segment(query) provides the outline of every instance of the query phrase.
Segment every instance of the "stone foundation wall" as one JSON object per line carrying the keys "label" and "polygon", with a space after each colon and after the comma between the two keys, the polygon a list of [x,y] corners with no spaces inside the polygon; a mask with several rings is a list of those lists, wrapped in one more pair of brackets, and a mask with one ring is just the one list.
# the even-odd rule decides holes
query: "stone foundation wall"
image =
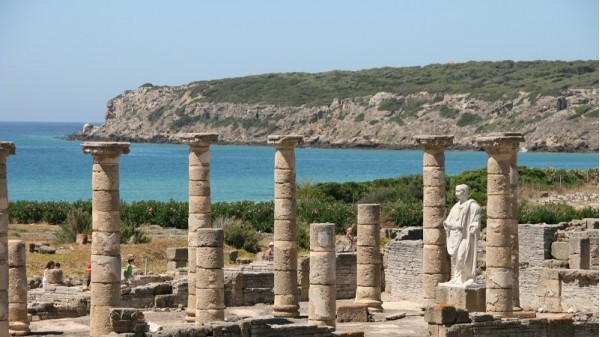
{"label": "stone foundation wall", "polygon": [[423,267],[422,263],[423,245],[423,240],[392,240],[385,247],[384,252],[385,280],[385,291],[391,294],[393,301],[407,300],[416,301],[421,301],[423,296],[422,291],[422,275]]}
{"label": "stone foundation wall", "polygon": [[357,259],[355,251],[354,253],[336,253],[336,293],[337,299],[352,299],[356,296],[357,274]]}

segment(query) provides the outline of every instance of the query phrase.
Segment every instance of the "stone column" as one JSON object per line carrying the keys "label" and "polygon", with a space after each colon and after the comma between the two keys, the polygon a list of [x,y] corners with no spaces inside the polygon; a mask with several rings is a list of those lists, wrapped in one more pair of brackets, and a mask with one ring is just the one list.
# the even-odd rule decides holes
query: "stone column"
{"label": "stone column", "polygon": [[294,148],[304,142],[301,135],[269,135],[268,142],[276,147],[275,157],[274,190],[275,197],[274,202],[274,295],[273,316],[278,317],[299,317],[297,278],[296,208],[296,177]]}
{"label": "stone column", "polygon": [[8,245],[9,283],[10,285],[8,292],[9,306],[9,333],[14,336],[24,336],[30,333],[27,311],[27,294],[28,284],[26,272],[26,246],[24,241],[20,240],[9,240]]}
{"label": "stone column", "polygon": [[210,133],[193,133],[180,135],[180,139],[183,144],[189,145],[189,205],[188,228],[188,305],[186,311],[185,321],[190,322],[196,322],[195,316],[197,307],[196,292],[196,272],[197,260],[196,247],[191,243],[196,240],[197,230],[201,228],[212,228],[211,213],[210,182],[210,145],[218,142],[218,134]]}
{"label": "stone column", "polygon": [[101,336],[113,332],[110,320],[110,308],[120,306],[121,261],[120,250],[120,205],[119,182],[119,167],[118,163],[120,154],[129,154],[129,143],[117,142],[84,142],[82,146],[84,153],[93,155],[92,193],[92,234],[91,257],[91,291],[90,336]]}
{"label": "stone column", "polygon": [[423,277],[422,282],[423,298],[426,305],[436,304],[436,295],[438,283],[450,281],[450,257],[447,252],[446,241],[446,233],[443,225],[446,215],[445,159],[444,148],[453,144],[453,136],[445,135],[424,135],[415,137],[416,142],[424,149],[423,166]]}
{"label": "stone column", "polygon": [[515,232],[517,213],[513,193],[516,197],[516,191],[511,186],[511,169],[518,146],[524,139],[522,135],[517,133],[506,133],[502,134],[494,134],[484,137],[477,138],[478,145],[484,148],[488,154],[487,176],[487,220],[486,243],[486,311],[495,314],[503,316],[510,316],[513,311],[513,272],[512,250],[513,239],[510,234]]}
{"label": "stone column", "polygon": [[358,204],[357,234],[357,283],[355,303],[367,304],[372,311],[379,312],[383,311],[381,297],[381,282],[382,258],[380,250],[380,204]]}
{"label": "stone column", "polygon": [[517,156],[518,148],[514,151],[513,151],[511,156],[509,176],[510,186],[510,190],[509,195],[511,199],[512,216],[513,220],[511,227],[511,256],[513,276],[513,308],[516,310],[521,310],[520,306],[519,275],[520,266],[519,253],[518,219],[518,179]]}
{"label": "stone column", "polygon": [[336,324],[336,279],[335,224],[329,223],[310,224],[310,273],[309,304],[308,325],[329,326],[335,328]]}
{"label": "stone column", "polygon": [[0,144],[0,337],[8,336],[9,330],[9,320],[8,322],[9,308],[8,294],[9,282],[8,251],[8,196],[7,181],[6,158],[10,155],[15,154],[15,147],[14,143],[1,141]]}
{"label": "stone column", "polygon": [[223,229],[200,228],[195,233],[197,241],[196,260],[197,264],[196,273],[196,297],[197,301],[196,306],[195,320],[196,324],[204,324],[213,321],[224,321],[224,274],[223,270],[224,264],[223,241],[224,238]]}

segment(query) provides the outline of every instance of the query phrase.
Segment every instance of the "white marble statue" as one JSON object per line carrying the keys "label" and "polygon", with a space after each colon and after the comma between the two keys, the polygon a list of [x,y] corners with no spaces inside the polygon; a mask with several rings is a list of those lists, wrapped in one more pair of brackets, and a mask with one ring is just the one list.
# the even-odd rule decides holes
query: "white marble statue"
{"label": "white marble statue", "polygon": [[454,266],[452,278],[445,284],[468,285],[475,283],[476,270],[477,264],[477,244],[480,234],[480,206],[472,199],[468,199],[469,195],[469,187],[465,184],[456,186],[455,194],[459,200],[452,208],[446,219],[443,223],[447,236],[447,251],[451,255],[454,262]]}

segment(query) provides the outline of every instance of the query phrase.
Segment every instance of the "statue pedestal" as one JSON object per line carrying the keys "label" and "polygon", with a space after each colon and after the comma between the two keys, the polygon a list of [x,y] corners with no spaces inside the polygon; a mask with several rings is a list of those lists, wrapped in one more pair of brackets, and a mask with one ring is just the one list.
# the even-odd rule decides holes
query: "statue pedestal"
{"label": "statue pedestal", "polygon": [[460,284],[439,283],[437,289],[436,296],[438,304],[450,304],[458,308],[466,310],[470,312],[486,312],[486,291],[485,284],[474,283],[466,285]]}

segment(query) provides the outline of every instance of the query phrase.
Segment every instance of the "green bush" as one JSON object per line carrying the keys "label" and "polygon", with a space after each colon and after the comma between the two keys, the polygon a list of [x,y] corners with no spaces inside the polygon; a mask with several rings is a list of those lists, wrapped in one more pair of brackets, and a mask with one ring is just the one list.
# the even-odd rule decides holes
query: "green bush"
{"label": "green bush", "polygon": [[518,219],[519,223],[531,223],[535,224],[539,223],[556,224],[563,222],[570,221],[574,219],[590,218],[597,218],[599,215],[598,209],[589,207],[579,210],[565,203],[555,203],[540,205],[534,205],[523,203],[519,205],[519,210]]}
{"label": "green bush", "polygon": [[243,249],[251,253],[256,253],[261,250],[260,241],[261,237],[253,227],[249,224],[239,220],[240,219],[223,218],[219,218],[216,222],[217,227],[223,228],[224,234],[224,239],[225,243],[238,249]]}
{"label": "green bush", "polygon": [[327,202],[317,199],[303,199],[298,203],[297,216],[298,220],[308,224],[315,223],[334,223],[336,226],[336,232],[340,234],[344,233],[346,227],[350,226],[356,222],[356,205],[337,201]]}
{"label": "green bush", "polygon": [[92,218],[91,213],[79,208],[75,208],[68,213],[66,219],[64,223],[59,224],[60,229],[61,230],[55,233],[55,238],[57,242],[62,243],[71,243],[76,241],[76,235],[81,233],[82,234],[92,234]]}
{"label": "green bush", "polygon": [[222,217],[238,219],[248,223],[258,231],[271,233],[273,231],[274,207],[273,202],[262,202],[243,201],[239,202],[218,202],[212,204],[212,218],[214,219]]}
{"label": "green bush", "polygon": [[393,203],[385,204],[383,208],[383,213],[387,214],[387,218],[395,227],[418,226],[422,226],[423,220],[423,208],[421,202],[406,203],[401,201],[397,201]]}
{"label": "green bush", "polygon": [[451,119],[453,119],[457,117],[460,113],[460,111],[455,109],[450,108],[449,106],[445,104],[446,105],[441,106],[439,113],[440,117]]}
{"label": "green bush", "polygon": [[120,243],[124,244],[129,243],[133,244],[142,243],[149,243],[152,239],[144,233],[141,229],[133,226],[128,226],[122,224],[120,230]]}
{"label": "green bush", "polygon": [[461,116],[457,122],[458,126],[462,127],[479,122],[482,120],[480,116],[468,112],[464,112]]}

